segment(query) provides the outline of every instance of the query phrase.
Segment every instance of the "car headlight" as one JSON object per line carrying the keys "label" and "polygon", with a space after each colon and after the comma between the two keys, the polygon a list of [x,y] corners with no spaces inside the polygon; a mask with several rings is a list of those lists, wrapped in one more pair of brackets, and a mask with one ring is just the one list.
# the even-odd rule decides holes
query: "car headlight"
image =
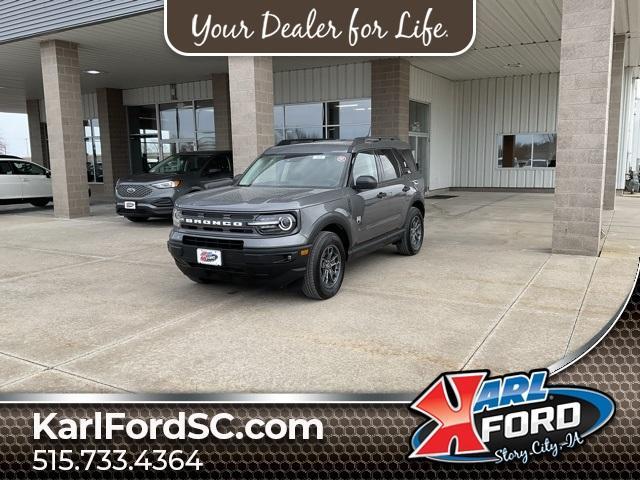
{"label": "car headlight", "polygon": [[180,186],[182,182],[179,180],[173,180],[169,181],[165,181],[153,184],[152,183],[152,187],[158,188],[161,189],[172,188],[176,188]]}
{"label": "car headlight", "polygon": [[172,217],[173,219],[173,223],[174,227],[179,228],[181,225],[182,217],[183,219],[181,212],[178,208],[174,208],[173,211]]}
{"label": "car headlight", "polygon": [[295,229],[297,225],[297,218],[292,214],[284,213],[282,214],[274,214],[260,215],[253,221],[248,223],[249,226],[256,227],[259,233],[267,235],[282,234],[292,233]]}

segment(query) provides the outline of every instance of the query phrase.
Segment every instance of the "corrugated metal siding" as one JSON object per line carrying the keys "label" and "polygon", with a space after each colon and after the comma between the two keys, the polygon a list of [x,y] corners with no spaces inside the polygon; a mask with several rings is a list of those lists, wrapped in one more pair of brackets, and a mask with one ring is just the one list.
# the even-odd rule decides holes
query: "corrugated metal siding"
{"label": "corrugated metal siding", "polygon": [[418,102],[430,104],[431,122],[429,176],[428,186],[432,190],[450,187],[453,158],[455,90],[455,83],[411,65],[410,70],[410,98]]}
{"label": "corrugated metal siding", "polygon": [[212,81],[208,80],[201,81],[182,83],[176,85],[177,100],[171,100],[171,94],[170,85],[164,85],[123,90],[123,101],[125,105],[144,105],[160,103],[168,103],[174,101],[184,101],[212,99],[213,95]]}
{"label": "corrugated metal siding", "polygon": [[274,104],[295,103],[371,97],[371,63],[354,63],[298,70],[274,72]]}
{"label": "corrugated metal siding", "polygon": [[97,93],[90,93],[88,94],[83,94],[82,97],[83,119],[89,119],[98,118]]}
{"label": "corrugated metal siding", "polygon": [[24,0],[20,1],[2,0],[0,4],[0,43],[7,42],[60,30],[68,29],[163,8],[164,0]]}
{"label": "corrugated metal siding", "polygon": [[545,132],[556,132],[559,74],[554,73],[502,78],[495,78],[458,82],[455,87],[456,107],[456,128],[454,152],[454,165],[452,187],[528,188],[553,188],[555,184],[555,169],[497,169],[497,135],[506,134]]}

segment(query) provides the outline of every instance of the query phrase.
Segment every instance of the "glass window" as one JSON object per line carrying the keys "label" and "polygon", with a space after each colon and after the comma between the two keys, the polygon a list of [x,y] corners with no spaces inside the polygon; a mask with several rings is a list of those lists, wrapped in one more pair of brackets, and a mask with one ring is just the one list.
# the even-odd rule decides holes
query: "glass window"
{"label": "glass window", "polygon": [[178,104],[177,112],[178,114],[178,132],[179,138],[195,138],[195,122],[193,104]]}
{"label": "glass window", "polygon": [[173,105],[162,105],[160,109],[161,139],[166,140],[178,138],[178,126],[177,111]]}
{"label": "glass window", "polygon": [[9,162],[0,162],[0,175],[8,175],[13,174],[13,172],[11,166]]}
{"label": "glass window", "polygon": [[215,149],[215,123],[213,101],[198,101],[196,104],[196,116],[197,142],[198,150],[211,150]]}
{"label": "glass window", "polygon": [[274,128],[279,129],[285,128],[284,127],[284,106],[280,105],[276,105],[275,107],[274,105]]}
{"label": "glass window", "polygon": [[378,181],[378,175],[375,155],[373,153],[365,152],[358,153],[354,162],[352,173],[352,180],[355,182],[359,177],[364,176],[371,176]]}
{"label": "glass window", "polygon": [[378,152],[381,165],[381,180],[382,182],[394,180],[400,177],[401,174],[399,166],[396,159],[384,151]]}
{"label": "glass window", "polygon": [[12,162],[15,168],[17,173],[21,175],[45,175],[46,173],[45,169],[35,164],[27,162]]}
{"label": "glass window", "polygon": [[361,99],[359,100],[346,100],[335,102],[327,102],[327,125],[333,125],[371,124],[371,99]]}
{"label": "glass window", "polygon": [[206,168],[206,173],[209,175],[215,175],[221,173],[230,173],[232,169],[230,159],[228,155],[216,155],[209,163]]}
{"label": "glass window", "polygon": [[409,132],[428,133],[429,131],[429,105],[417,102],[411,101],[409,103]]}
{"label": "glass window", "polygon": [[329,154],[299,154],[277,155],[264,155],[251,165],[244,175],[239,185],[244,186],[295,187],[302,188],[334,188],[340,186],[347,164],[348,157],[344,154],[327,153]]}
{"label": "glass window", "polygon": [[298,127],[296,128],[287,128],[285,132],[285,139],[289,140],[308,139],[323,139],[323,131],[322,127]]}
{"label": "glass window", "polygon": [[350,139],[370,135],[371,119],[371,99],[354,99],[320,103],[309,103],[274,106],[274,135],[276,144],[283,140],[312,139]]}
{"label": "glass window", "polygon": [[498,168],[553,168],[556,164],[556,149],[557,138],[556,134],[548,133],[536,133],[532,134],[526,134],[504,135],[498,137]]}
{"label": "glass window", "polygon": [[155,105],[140,106],[128,107],[128,112],[130,143],[131,160],[132,168],[135,173],[148,171],[159,162],[159,148],[157,124],[156,109]]}
{"label": "glass window", "polygon": [[310,126],[310,127],[323,125],[323,103],[311,103],[307,104],[285,105],[285,126],[289,128]]}
{"label": "glass window", "polygon": [[88,119],[83,121],[85,134],[85,148],[87,175],[88,181],[92,183],[99,183],[103,182],[103,174],[101,148],[100,132],[98,119]]}

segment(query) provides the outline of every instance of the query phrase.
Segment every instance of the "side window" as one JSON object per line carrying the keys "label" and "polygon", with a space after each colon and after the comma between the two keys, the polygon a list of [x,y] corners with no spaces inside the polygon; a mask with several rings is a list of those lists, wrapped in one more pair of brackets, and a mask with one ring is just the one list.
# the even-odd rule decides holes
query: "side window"
{"label": "side window", "polygon": [[401,170],[397,160],[393,154],[389,151],[383,150],[385,151],[379,151],[378,154],[380,161],[382,170],[381,173],[381,182],[391,181],[397,179],[401,176]]}
{"label": "side window", "polygon": [[26,162],[13,162],[14,167],[15,167],[18,174],[23,175],[45,175],[45,171],[44,168],[34,164]]}
{"label": "side window", "polygon": [[218,155],[213,158],[205,170],[210,170],[215,169],[221,172],[227,173],[231,171],[230,162],[227,154]]}
{"label": "side window", "polygon": [[361,152],[357,154],[357,155],[353,165],[352,174],[352,180],[355,181],[358,177],[365,176],[371,176],[377,180],[378,180],[378,173],[376,163],[376,158],[374,154],[370,152]]}
{"label": "side window", "polygon": [[416,163],[411,150],[404,150],[400,152],[402,156],[402,160],[405,168],[405,173],[411,173],[418,170]]}
{"label": "side window", "polygon": [[9,175],[13,174],[13,172],[11,166],[9,162],[0,162],[0,175]]}

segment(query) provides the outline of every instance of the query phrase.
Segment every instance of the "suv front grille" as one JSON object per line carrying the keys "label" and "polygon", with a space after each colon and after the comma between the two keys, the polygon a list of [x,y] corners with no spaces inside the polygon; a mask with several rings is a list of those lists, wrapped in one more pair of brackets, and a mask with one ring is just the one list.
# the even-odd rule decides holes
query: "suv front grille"
{"label": "suv front grille", "polygon": [[240,240],[233,240],[209,238],[187,236],[183,236],[183,244],[193,246],[204,248],[209,248],[233,250],[242,250],[244,246],[244,242]]}
{"label": "suv front grille", "polygon": [[182,216],[196,219],[220,221],[241,222],[242,226],[236,225],[214,225],[188,224],[182,221],[182,228],[189,230],[195,230],[213,232],[241,234],[252,234],[256,233],[255,228],[246,225],[255,219],[257,215],[252,213],[236,213],[206,212],[191,210],[182,210]]}
{"label": "suv front grille", "polygon": [[117,192],[119,196],[126,198],[142,198],[147,196],[152,193],[152,189],[149,187],[144,185],[126,184],[121,184],[117,186]]}

